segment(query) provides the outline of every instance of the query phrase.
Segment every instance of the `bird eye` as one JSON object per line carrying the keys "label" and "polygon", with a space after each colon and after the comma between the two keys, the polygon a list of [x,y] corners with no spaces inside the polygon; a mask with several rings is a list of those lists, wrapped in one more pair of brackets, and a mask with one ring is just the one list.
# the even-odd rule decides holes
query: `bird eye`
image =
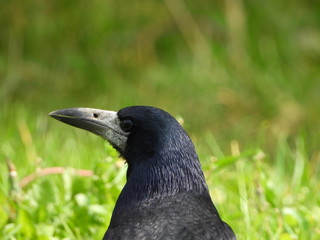
{"label": "bird eye", "polygon": [[120,125],[121,129],[125,132],[130,132],[131,128],[132,130],[133,125],[132,121],[128,119],[125,119],[120,121]]}

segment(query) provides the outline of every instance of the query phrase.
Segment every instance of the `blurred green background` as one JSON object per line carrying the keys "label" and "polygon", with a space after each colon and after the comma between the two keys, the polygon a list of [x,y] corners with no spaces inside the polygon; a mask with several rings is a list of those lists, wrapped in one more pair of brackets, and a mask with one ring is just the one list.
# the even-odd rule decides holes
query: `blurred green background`
{"label": "blurred green background", "polygon": [[[320,154],[320,2],[313,0],[294,0],[290,1],[272,0],[223,0],[209,1],[203,0],[125,1],[78,1],[0,0],[0,121],[0,155],[2,159],[9,159],[16,164],[19,174],[24,176],[31,172],[41,163],[45,166],[65,166],[93,168],[99,163],[77,162],[76,157],[104,159],[105,152],[96,153],[93,149],[97,145],[95,135],[85,140],[86,133],[79,133],[48,119],[47,112],[66,107],[89,107],[115,110],[132,105],[152,105],[166,110],[184,122],[184,126],[193,139],[199,152],[209,184],[214,188],[217,179],[210,179],[212,155],[225,160],[230,172],[221,177],[230,176],[230,195],[237,186],[232,180],[234,175],[241,193],[241,183],[254,182],[251,178],[242,179],[240,174],[249,174],[251,170],[260,172],[263,179],[281,175],[272,179],[276,182],[288,178],[301,166],[301,162],[294,162],[296,152],[303,153],[302,185],[294,185],[295,192],[284,187],[267,196],[269,200],[278,195],[280,204],[272,202],[272,206],[277,209],[283,205],[281,192],[286,188],[293,198],[304,183],[311,192],[319,189],[316,176]],[[246,169],[238,166],[232,169],[235,158],[226,158],[249,149],[262,149],[263,154],[269,161],[266,168],[255,162]],[[272,227],[255,231],[240,230],[243,220],[249,225],[250,221],[243,212],[228,217],[236,230],[245,239],[256,239],[262,231],[268,240],[274,231]],[[283,239],[303,239],[292,233],[306,224],[305,220],[286,227],[276,234]],[[10,202],[5,195],[8,189],[7,174],[3,174],[0,180],[4,183],[0,203],[4,204]],[[121,181],[114,191],[114,198],[107,207],[109,214],[122,185]],[[20,236],[24,240],[28,236],[35,239],[34,231],[28,235],[26,229]],[[0,216],[6,216],[0,225],[11,219],[6,214],[11,211],[0,211]],[[316,208],[310,211],[310,222],[315,221]],[[6,231],[13,234],[20,231],[7,226]],[[312,206],[320,203],[318,198],[307,202]],[[310,176],[315,177],[312,187],[308,186]],[[79,145],[83,140],[89,149],[81,149],[84,145]],[[72,235],[70,230],[57,236]],[[6,172],[5,164],[0,164],[1,171]],[[60,178],[57,189],[64,188]],[[221,209],[222,213],[228,213],[228,206]],[[238,209],[240,205],[238,201],[231,208]],[[71,239],[81,239],[75,232]],[[274,222],[275,229],[280,226],[280,222]],[[305,209],[297,215],[307,215]],[[217,201],[224,205],[224,197]],[[245,157],[256,155],[245,152]],[[300,207],[306,203],[301,198]],[[252,187],[253,192],[259,188]]]}
{"label": "blurred green background", "polygon": [[269,142],[274,142],[274,137],[304,133],[310,138],[319,140],[320,92],[320,5],[318,1],[256,1],[252,0],[188,1],[176,0],[168,1],[66,1],[1,1],[0,34],[0,72],[2,108],[7,108],[12,111],[16,104],[22,104],[28,111],[38,114],[65,107],[84,106],[116,110],[125,106],[141,104],[158,106],[184,118],[189,132],[199,135],[210,129],[222,145],[227,146],[232,139],[240,140],[243,144],[256,143],[262,131]]}

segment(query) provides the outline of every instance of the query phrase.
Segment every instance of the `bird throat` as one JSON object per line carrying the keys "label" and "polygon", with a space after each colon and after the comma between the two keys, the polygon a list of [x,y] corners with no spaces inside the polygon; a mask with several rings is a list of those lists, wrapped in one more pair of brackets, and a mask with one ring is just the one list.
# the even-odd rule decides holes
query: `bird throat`
{"label": "bird throat", "polygon": [[160,198],[166,196],[170,196],[181,193],[187,192],[191,192],[199,194],[208,194],[208,190],[201,167],[196,154],[190,153],[192,154],[177,152],[168,152],[165,154],[158,154],[149,159],[138,164],[128,163],[127,182],[120,195],[117,202],[117,207],[121,205],[120,209],[122,209],[138,202],[142,202],[151,199]]}

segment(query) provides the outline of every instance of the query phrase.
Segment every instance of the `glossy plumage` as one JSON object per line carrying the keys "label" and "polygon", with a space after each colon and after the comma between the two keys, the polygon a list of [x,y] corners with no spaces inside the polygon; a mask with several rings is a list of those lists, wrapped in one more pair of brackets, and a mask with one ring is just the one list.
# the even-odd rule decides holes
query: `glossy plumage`
{"label": "glossy plumage", "polygon": [[[122,109],[116,113],[107,112],[95,109],[75,109],[59,110],[51,114],[55,118],[67,123],[93,132],[106,138],[119,152],[128,163],[127,181],[117,201],[109,227],[103,239],[105,240],[124,239],[192,239],[235,240],[236,238],[230,227],[222,221],[211,199],[196,151],[190,138],[181,126],[171,115],[164,111],[153,107],[136,106]],[[75,115],[76,119],[72,120]]]}

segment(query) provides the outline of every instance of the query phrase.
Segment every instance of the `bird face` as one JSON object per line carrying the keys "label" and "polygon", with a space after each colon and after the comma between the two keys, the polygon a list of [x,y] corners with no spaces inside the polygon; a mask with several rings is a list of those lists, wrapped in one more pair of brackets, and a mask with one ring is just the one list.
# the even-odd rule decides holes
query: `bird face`
{"label": "bird face", "polygon": [[[159,165],[163,166],[174,166],[177,171],[187,164],[185,162],[190,161],[198,173],[202,176],[200,165],[192,142],[187,134],[176,120],[169,113],[157,108],[146,106],[134,106],[121,109],[117,112],[88,108],[71,108],[58,110],[50,113],[51,117],[68,124],[91,132],[101,136],[107,140],[120,154],[128,163],[127,178],[141,166],[141,163],[146,163],[152,161],[152,169]],[[150,170],[144,172],[150,172]]]}
{"label": "bird face", "polygon": [[110,142],[110,143],[129,163],[139,162],[151,157],[155,152],[159,152],[166,145],[166,149],[172,149],[177,141],[181,138],[181,134],[189,139],[180,125],[171,115],[164,111],[153,107],[135,106],[133,107],[124,108],[117,112],[88,108],[71,108],[58,110],[50,113],[51,117],[68,124],[91,132],[101,136]]}

